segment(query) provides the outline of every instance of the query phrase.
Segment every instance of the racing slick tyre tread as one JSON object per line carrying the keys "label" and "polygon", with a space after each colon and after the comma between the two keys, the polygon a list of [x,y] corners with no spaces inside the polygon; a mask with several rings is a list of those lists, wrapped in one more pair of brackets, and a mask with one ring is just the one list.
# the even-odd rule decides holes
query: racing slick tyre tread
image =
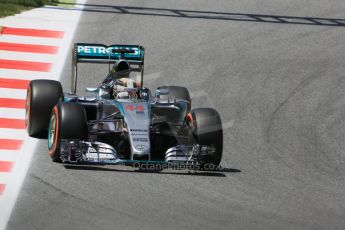
{"label": "racing slick tyre tread", "polygon": [[61,100],[63,96],[63,92],[62,87],[60,82],[52,80],[32,80],[29,85],[27,90],[26,107],[26,114],[25,121],[28,134],[32,137],[43,138],[47,138],[47,131],[49,123],[50,117],[51,112],[54,106]]}
{"label": "racing slick tyre tread", "polygon": [[205,164],[202,165],[202,168],[207,169],[214,169],[220,164],[222,156],[223,148],[223,135],[222,124],[221,119],[219,113],[215,109],[209,108],[198,108],[192,110],[190,114],[188,114],[187,118],[189,121],[193,131],[192,132],[196,142],[201,145],[207,145],[215,147],[215,155],[211,158],[206,160]]}
{"label": "racing slick tyre tread", "polygon": [[191,100],[189,92],[187,88],[179,86],[161,86],[156,89],[158,90],[164,88],[168,89],[169,93],[168,94],[160,95],[159,98],[163,98],[177,99],[181,99],[185,100],[189,102],[189,106],[188,111],[190,111],[191,105]]}
{"label": "racing slick tyre tread", "polygon": [[[61,102],[53,108],[52,114],[50,119],[48,141],[48,146],[49,154],[53,161],[57,162],[61,161],[60,156],[60,145],[61,139],[73,139],[86,140],[88,136],[88,132],[86,114],[85,110],[82,105],[73,103],[67,103]],[[56,130],[52,133],[53,126]]]}

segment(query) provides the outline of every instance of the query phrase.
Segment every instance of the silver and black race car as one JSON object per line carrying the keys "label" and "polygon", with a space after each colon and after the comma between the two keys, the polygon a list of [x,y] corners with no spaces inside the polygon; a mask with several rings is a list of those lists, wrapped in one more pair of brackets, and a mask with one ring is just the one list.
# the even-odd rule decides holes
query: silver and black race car
{"label": "silver and black race car", "polygon": [[[48,138],[48,148],[50,157],[57,162],[80,164],[119,164],[137,166],[144,164],[165,165],[173,167],[180,166],[190,166],[204,168],[218,166],[221,162],[223,147],[223,135],[221,119],[217,111],[212,108],[201,108],[191,109],[191,101],[189,93],[185,87],[175,86],[161,86],[153,93],[147,88],[143,87],[144,57],[144,47],[136,45],[113,45],[109,46],[97,44],[77,43],[73,47],[72,77],[71,93],[63,93],[61,82],[50,80],[34,80],[30,82],[27,92],[26,109],[26,124],[28,133],[31,137]],[[78,71],[78,63],[107,63],[112,66],[109,73],[97,88],[85,88],[92,96],[76,96],[76,91]]]}

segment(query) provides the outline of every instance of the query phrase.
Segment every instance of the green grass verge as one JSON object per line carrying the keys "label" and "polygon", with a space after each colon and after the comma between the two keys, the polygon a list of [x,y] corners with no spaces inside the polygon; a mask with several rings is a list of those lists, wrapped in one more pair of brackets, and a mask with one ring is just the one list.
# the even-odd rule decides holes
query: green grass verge
{"label": "green grass verge", "polygon": [[75,0],[0,0],[0,17],[4,17],[16,14],[26,10],[29,10],[36,7],[40,7],[44,5],[56,5],[64,7],[73,7],[73,3],[75,3]]}
{"label": "green grass verge", "polygon": [[77,0],[60,0],[58,4],[58,6],[66,7],[69,8],[74,7],[74,5],[76,1]]}
{"label": "green grass verge", "polygon": [[0,8],[0,17],[4,17],[16,14],[21,12],[22,11],[31,9],[33,7],[28,6],[20,5],[9,3],[1,3]]}

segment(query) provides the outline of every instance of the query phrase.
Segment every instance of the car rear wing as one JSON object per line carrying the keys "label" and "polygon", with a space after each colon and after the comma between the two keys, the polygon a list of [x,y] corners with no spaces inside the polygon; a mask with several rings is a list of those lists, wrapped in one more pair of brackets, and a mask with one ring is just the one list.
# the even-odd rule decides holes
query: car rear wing
{"label": "car rear wing", "polygon": [[127,60],[131,65],[131,71],[141,72],[141,85],[143,84],[144,62],[144,58],[145,50],[143,46],[137,45],[108,45],[88,43],[74,43],[72,51],[72,68],[71,91],[72,94],[76,94],[77,83],[78,75],[78,63],[101,63],[110,64],[114,63],[118,60],[123,59]]}

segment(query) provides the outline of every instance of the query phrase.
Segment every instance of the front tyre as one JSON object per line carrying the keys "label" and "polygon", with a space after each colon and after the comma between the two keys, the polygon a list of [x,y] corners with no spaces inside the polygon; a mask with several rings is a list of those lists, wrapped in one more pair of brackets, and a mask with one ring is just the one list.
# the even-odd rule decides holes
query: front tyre
{"label": "front tyre", "polygon": [[198,108],[192,110],[187,117],[188,122],[192,130],[192,134],[194,141],[192,142],[202,145],[206,145],[215,148],[215,154],[205,159],[202,165],[202,168],[207,169],[214,169],[220,164],[222,156],[223,148],[223,134],[221,118],[216,110],[211,108]]}
{"label": "front tyre", "polygon": [[49,154],[53,161],[58,162],[62,159],[60,157],[61,147],[61,139],[71,139],[86,140],[88,135],[87,123],[85,110],[81,105],[73,103],[65,103],[61,102],[54,107],[52,113],[50,117],[50,121],[48,131],[48,148]]}

